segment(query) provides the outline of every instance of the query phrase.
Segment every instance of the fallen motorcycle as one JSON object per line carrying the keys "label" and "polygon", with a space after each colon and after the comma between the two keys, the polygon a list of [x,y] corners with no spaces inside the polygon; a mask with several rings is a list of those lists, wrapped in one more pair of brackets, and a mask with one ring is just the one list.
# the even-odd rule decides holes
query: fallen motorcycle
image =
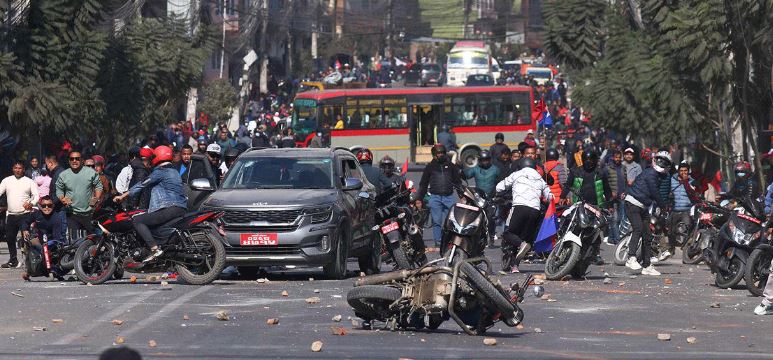
{"label": "fallen motorcycle", "polygon": [[727,220],[731,211],[723,207],[710,203],[702,203],[692,207],[690,214],[694,222],[690,230],[690,234],[682,247],[682,262],[685,264],[697,264],[704,260],[703,255],[703,250],[712,247],[715,240],[718,235],[718,231]]}
{"label": "fallen motorcycle", "polygon": [[[24,280],[30,281],[32,277],[52,277],[60,281],[64,280],[64,275],[73,270],[75,253],[81,241],[77,241],[70,244],[64,244],[48,240],[46,234],[35,236],[26,236],[22,238],[21,245],[21,250],[25,260],[25,272],[22,276]],[[36,232],[34,226],[30,230],[31,234]]]}
{"label": "fallen motorcycle", "polygon": [[89,235],[79,246],[75,255],[75,273],[82,282],[89,284],[100,284],[110,279],[117,270],[123,270],[131,272],[178,272],[178,280],[194,285],[201,285],[210,283],[218,277],[225,265],[225,251],[223,235],[216,222],[220,214],[213,212],[193,212],[172,220],[152,231],[164,254],[148,263],[142,261],[150,255],[150,250],[133,228],[131,220],[133,216],[145,212],[140,210],[125,212],[110,212],[97,225],[100,230],[97,234]]}
{"label": "fallen motorcycle", "polygon": [[[491,273],[490,264],[483,257],[467,259],[458,259],[452,267],[438,264],[447,264],[443,258],[435,260],[418,269],[400,271],[363,277],[357,280],[354,288],[347,293],[347,301],[357,315],[369,324],[373,321],[383,321],[391,330],[404,329],[436,329],[444,322],[452,318],[468,335],[481,335],[500,321],[513,328],[522,322],[524,314],[518,304],[522,302],[532,279],[530,274],[522,284],[512,284],[508,290],[497,281],[493,281],[487,274]],[[541,286],[534,286],[533,291],[536,296],[541,296],[544,290]],[[476,265],[486,265],[487,271],[481,271]]]}
{"label": "fallen motorcycle", "polygon": [[594,205],[583,202],[577,202],[563,212],[561,219],[561,226],[558,236],[559,240],[550,253],[545,264],[545,275],[548,280],[558,280],[569,274],[576,278],[583,278],[587,271],[588,267],[595,259],[603,237],[608,225],[609,214],[604,210]]}

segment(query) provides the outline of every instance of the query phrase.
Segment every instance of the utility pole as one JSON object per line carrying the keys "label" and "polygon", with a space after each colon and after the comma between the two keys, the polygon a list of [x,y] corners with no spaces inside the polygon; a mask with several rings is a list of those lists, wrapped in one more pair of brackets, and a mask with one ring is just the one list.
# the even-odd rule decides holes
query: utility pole
{"label": "utility pole", "polygon": [[322,0],[317,0],[316,3],[315,15],[314,20],[312,25],[311,42],[311,54],[314,64],[314,68],[315,72],[319,70],[318,65],[318,33],[320,25],[320,17],[321,7],[320,5]]}
{"label": "utility pole", "polygon": [[295,16],[294,11],[295,9],[293,0],[287,0],[287,4],[286,15],[285,23],[287,27],[286,36],[286,52],[287,56],[285,72],[287,78],[292,77],[293,67],[293,24]]}
{"label": "utility pole", "polygon": [[265,95],[268,91],[268,57],[266,53],[267,43],[268,17],[268,3],[266,0],[262,0],[260,4],[260,14],[261,28],[259,36],[260,73],[259,88],[259,92]]}
{"label": "utility pole", "polygon": [[468,26],[469,28],[469,20],[471,8],[471,0],[464,0],[464,20],[463,39],[467,39],[469,35]]}

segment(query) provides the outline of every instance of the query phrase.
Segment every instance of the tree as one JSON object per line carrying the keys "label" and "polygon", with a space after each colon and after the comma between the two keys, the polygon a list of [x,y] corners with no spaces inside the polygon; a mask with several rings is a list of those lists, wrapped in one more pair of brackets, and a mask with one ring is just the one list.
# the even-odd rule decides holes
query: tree
{"label": "tree", "polygon": [[234,107],[238,105],[238,93],[228,81],[220,79],[204,86],[202,95],[203,99],[199,104],[199,109],[217,121],[228,121],[231,117],[232,112]]}

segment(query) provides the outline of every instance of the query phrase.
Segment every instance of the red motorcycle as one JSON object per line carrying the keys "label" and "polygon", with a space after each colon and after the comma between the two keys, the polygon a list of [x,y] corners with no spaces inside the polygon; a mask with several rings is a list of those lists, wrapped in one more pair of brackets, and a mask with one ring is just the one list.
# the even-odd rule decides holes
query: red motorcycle
{"label": "red motorcycle", "polygon": [[216,280],[224,268],[225,262],[224,232],[217,221],[222,213],[208,212],[192,212],[168,222],[152,231],[163,253],[160,257],[148,262],[141,262],[150,255],[150,250],[132,226],[132,217],[144,213],[144,209],[124,212],[107,211],[96,223],[98,230],[96,234],[89,235],[79,246],[75,255],[75,273],[81,281],[88,284],[101,284],[113,277],[120,278],[124,271],[148,273],[172,271],[178,273],[178,280],[192,285],[204,285]]}

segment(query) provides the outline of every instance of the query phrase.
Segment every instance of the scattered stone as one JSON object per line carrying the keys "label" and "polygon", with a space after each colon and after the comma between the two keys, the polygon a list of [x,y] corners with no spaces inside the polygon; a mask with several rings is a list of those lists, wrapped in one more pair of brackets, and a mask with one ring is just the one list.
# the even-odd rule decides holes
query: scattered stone
{"label": "scattered stone", "polygon": [[60,324],[64,323],[64,320],[62,319],[52,319],[52,323],[56,324]]}
{"label": "scattered stone", "polygon": [[25,296],[16,292],[11,292],[12,295],[19,297],[24,298]]}
{"label": "scattered stone", "polygon": [[361,325],[359,321],[355,319],[352,319],[351,322],[352,327],[355,328],[359,328]]}
{"label": "scattered stone", "polygon": [[665,333],[658,333],[657,335],[657,339],[661,341],[670,341],[671,339],[671,334]]}
{"label": "scattered stone", "polygon": [[319,352],[321,351],[323,346],[323,342],[321,341],[316,341],[312,343],[311,347],[311,351],[315,352]]}
{"label": "scattered stone", "polygon": [[610,277],[610,274],[606,272],[602,275],[605,277]]}
{"label": "scattered stone", "polygon": [[320,298],[318,297],[311,297],[304,300],[309,304],[315,304],[320,302]]}
{"label": "scattered stone", "polygon": [[538,280],[536,279],[542,280],[546,280],[546,275],[544,274],[535,274],[533,277],[534,280]]}
{"label": "scattered stone", "polygon": [[320,290],[318,289],[314,289],[313,292],[316,293],[320,293]]}
{"label": "scattered stone", "polygon": [[188,321],[186,320],[190,320],[190,317],[186,314],[184,315],[183,316],[183,320]]}
{"label": "scattered stone", "polygon": [[692,344],[696,343],[696,338],[694,337],[689,337],[686,339],[687,343]]}
{"label": "scattered stone", "polygon": [[155,348],[157,346],[157,342],[154,340],[149,340],[148,342],[148,346],[152,348]]}
{"label": "scattered stone", "polygon": [[331,326],[330,329],[332,335],[342,336],[347,335],[347,332],[345,328],[336,326]]}
{"label": "scattered stone", "polygon": [[256,280],[256,282],[261,284],[266,283],[270,282],[269,281],[268,279],[264,278],[260,278]]}
{"label": "scattered stone", "polygon": [[611,279],[607,277],[603,280],[603,284],[610,284],[612,283],[612,279]]}
{"label": "scattered stone", "polygon": [[279,323],[279,319],[277,318],[269,318],[266,323],[269,325],[278,325]]}
{"label": "scattered stone", "polygon": [[668,278],[667,277],[664,281],[664,285],[672,285],[673,283],[672,279]]}
{"label": "scattered stone", "polygon": [[116,326],[119,326],[123,324],[124,322],[123,320],[119,320],[115,319],[116,320],[112,320],[112,324]]}
{"label": "scattered stone", "polygon": [[310,282],[314,281],[315,279],[312,277],[311,277],[307,280]]}
{"label": "scattered stone", "polygon": [[169,286],[169,283],[166,281],[161,281],[160,285],[163,287]]}
{"label": "scattered stone", "polygon": [[488,346],[493,346],[497,345],[497,340],[494,338],[484,338],[483,343]]}
{"label": "scattered stone", "polygon": [[541,298],[541,300],[546,300],[550,299],[550,294],[544,294]]}
{"label": "scattered stone", "polygon": [[332,321],[336,322],[340,322],[342,319],[342,315],[335,315],[332,319]]}
{"label": "scattered stone", "polygon": [[220,310],[222,311],[218,311],[216,314],[217,319],[221,321],[228,321],[230,320],[228,312],[224,310]]}
{"label": "scattered stone", "polygon": [[281,294],[281,296],[286,297],[290,296],[289,295],[289,293],[285,290],[283,290]]}
{"label": "scattered stone", "polygon": [[42,327],[37,326],[33,327],[33,330],[36,331],[47,331],[47,328],[46,327]]}
{"label": "scattered stone", "polygon": [[624,287],[626,283],[624,282],[619,282],[618,285],[620,287]]}
{"label": "scattered stone", "polygon": [[132,284],[136,284],[137,282],[137,277],[133,275],[130,278],[130,283]]}
{"label": "scattered stone", "polygon": [[713,303],[709,306],[712,308],[720,308],[721,306],[721,304],[719,303]]}
{"label": "scattered stone", "polygon": [[517,329],[522,330],[524,329],[524,326],[522,324],[518,324],[516,327]]}
{"label": "scattered stone", "polygon": [[632,275],[628,277],[631,279],[635,279],[638,277],[636,275]]}
{"label": "scattered stone", "polygon": [[542,329],[540,328],[534,328],[534,332],[537,333],[542,333]]}
{"label": "scattered stone", "polygon": [[167,273],[165,273],[160,276],[160,277],[162,280],[166,280],[169,279],[169,274]]}
{"label": "scattered stone", "polygon": [[94,284],[90,282],[85,285],[87,286],[93,286]]}
{"label": "scattered stone", "polygon": [[363,272],[360,272],[359,275],[359,277],[363,277],[367,275]]}
{"label": "scattered stone", "polygon": [[159,280],[159,277],[157,276],[146,276],[146,281],[153,282],[155,282]]}
{"label": "scattered stone", "polygon": [[555,302],[558,300],[554,299],[550,298],[552,299],[548,299],[547,302]]}
{"label": "scattered stone", "polygon": [[545,280],[539,279],[534,279],[533,282],[534,285],[543,285],[545,282]]}
{"label": "scattered stone", "polygon": [[125,343],[125,339],[121,336],[117,336],[114,341],[114,343],[119,345]]}

